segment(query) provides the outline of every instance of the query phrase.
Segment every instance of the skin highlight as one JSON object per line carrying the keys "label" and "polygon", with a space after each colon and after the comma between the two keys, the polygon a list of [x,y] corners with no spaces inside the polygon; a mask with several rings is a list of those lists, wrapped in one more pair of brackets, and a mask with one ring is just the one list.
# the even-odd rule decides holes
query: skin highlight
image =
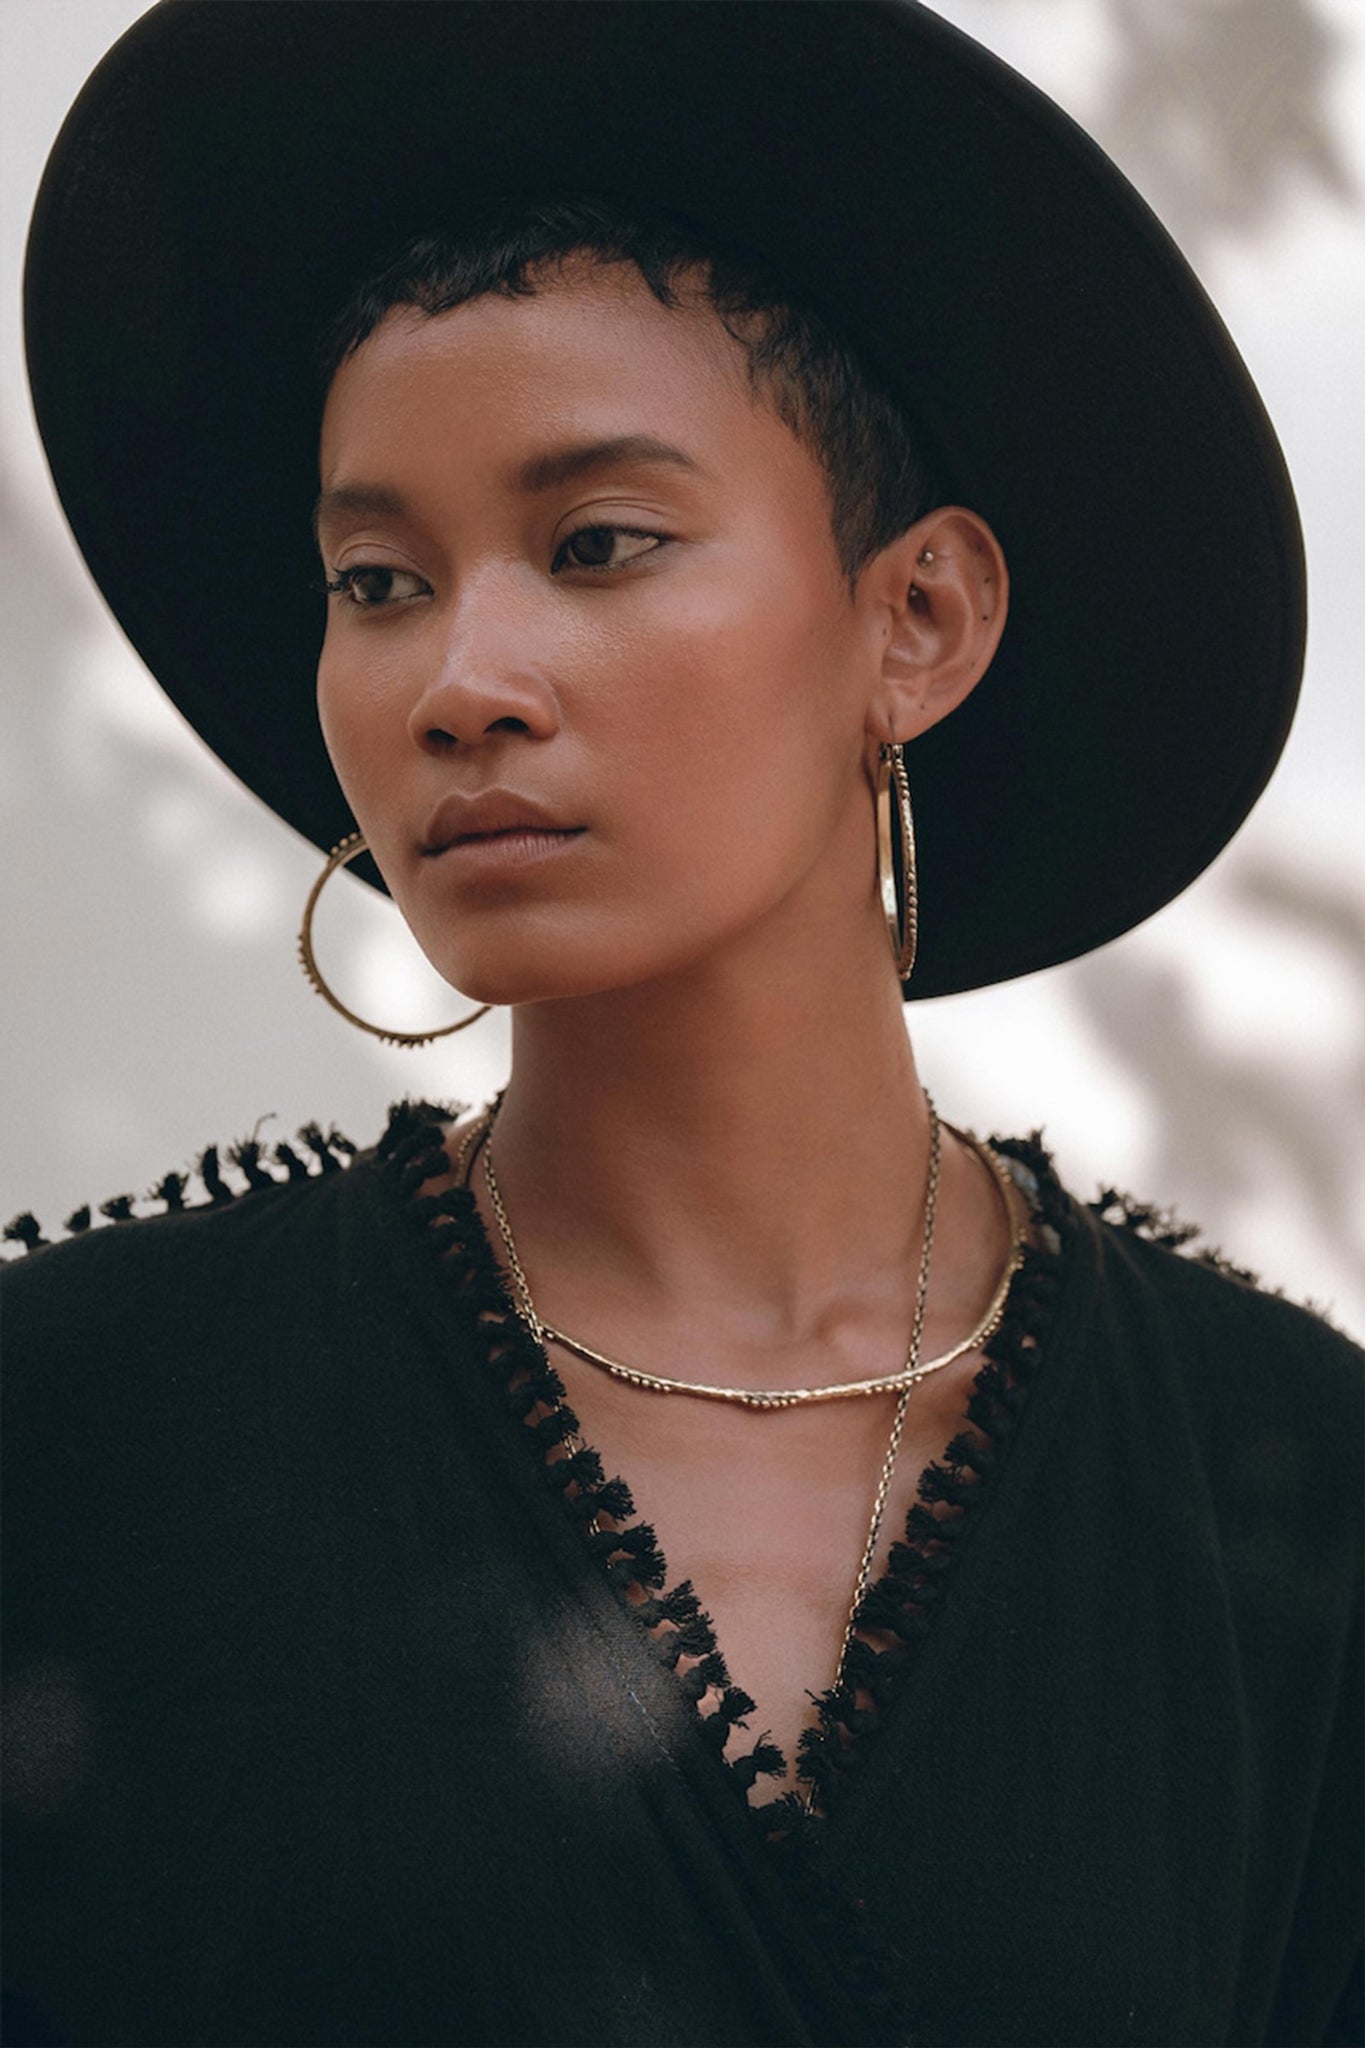
{"label": "skin highlight", "polygon": [[[323,417],[319,542],[333,592],[318,681],[322,724],[342,785],[403,915],[436,968],[471,999],[513,1004],[514,1067],[496,1139],[499,1177],[542,1312],[612,1354],[679,1376],[753,1385],[807,1384],[894,1370],[905,1360],[918,1258],[928,1123],[876,893],[872,790],[880,741],[911,741],[960,704],[989,664],[1005,621],[1007,566],[987,525],[959,506],[932,512],[865,565],[851,592],[834,549],[825,476],[806,447],[747,384],[738,348],[705,306],[661,307],[632,268],[584,259],[558,266],[532,298],[484,298],[432,318],[398,307],[337,372]],[[694,1578],[737,1678],[790,1756],[813,1690],[829,1683],[891,1416],[886,1399],[767,1416],[642,1395],[557,1354],[570,1397],[609,1468],[627,1472],[678,1576]],[[993,1289],[1008,1236],[998,1197],[970,1152],[947,1140],[924,1346],[929,1356],[969,1331]],[[516,853],[430,852],[426,827],[443,800],[492,790],[530,801],[574,838],[533,837]],[[884,1538],[902,1525],[921,1470],[956,1431],[979,1356],[969,1355],[914,1395]],[[636,454],[527,486],[526,466],[588,443],[647,434],[692,464]]]}

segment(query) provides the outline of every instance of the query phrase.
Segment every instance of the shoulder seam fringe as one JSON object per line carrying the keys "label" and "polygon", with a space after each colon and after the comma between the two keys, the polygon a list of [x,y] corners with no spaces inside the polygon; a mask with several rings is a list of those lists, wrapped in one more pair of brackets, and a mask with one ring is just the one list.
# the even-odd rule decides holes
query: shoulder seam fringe
{"label": "shoulder seam fringe", "polygon": [[1219,1247],[1201,1243],[1202,1226],[1182,1219],[1173,1207],[1150,1204],[1111,1186],[1103,1186],[1086,1206],[1098,1221],[1160,1248],[1172,1251],[1194,1263],[1265,1295],[1298,1306],[1335,1331],[1349,1336],[1336,1321],[1330,1305],[1310,1299],[1295,1304],[1282,1286],[1267,1283],[1256,1272],[1233,1261]]}
{"label": "shoulder seam fringe", "polygon": [[1199,1245],[1203,1226],[1182,1219],[1173,1207],[1163,1207],[1144,1202],[1130,1194],[1110,1186],[1104,1186],[1087,1206],[1100,1222],[1122,1229],[1161,1248],[1177,1252],[1253,1287],[1261,1288],[1261,1282],[1255,1273],[1234,1263],[1218,1248]]}
{"label": "shoulder seam fringe", "polygon": [[[503,1390],[510,1413],[527,1432],[528,1449],[541,1458],[543,1476],[654,1653],[675,1675],[737,1796],[783,1867],[830,1965],[888,2041],[924,2048],[902,1989],[906,1966],[872,1935],[862,1902],[849,1899],[827,1869],[823,1819],[792,1792],[755,1809],[746,1795],[760,1776],[781,1774],[785,1758],[765,1733],[744,1756],[725,1757],[726,1738],[755,1710],[753,1700],[731,1681],[712,1626],[689,1580],[665,1591],[666,1563],[651,1525],[632,1522],[635,1506],[625,1480],[607,1477],[597,1453],[583,1442],[563,1382],[520,1318],[467,1187],[422,1192],[449,1170],[439,1119],[427,1106],[407,1104],[397,1108],[378,1152],[445,1278],[472,1313],[481,1362]],[[971,1425],[949,1445],[945,1463],[928,1467],[886,1576],[870,1589],[861,1614],[862,1625],[892,1638],[893,1646],[879,1651],[855,1636],[845,1681],[818,1701],[819,1725],[800,1738],[797,1775],[815,1786],[826,1814],[854,1772],[858,1740],[870,1732],[904,1679],[927,1630],[960,1539],[969,1532],[1022,1409],[1059,1281],[1062,1252],[1029,1250],[1012,1286],[1003,1323],[989,1343],[967,1407]],[[1071,1220],[1068,1204],[1037,1134],[1029,1141],[991,1141],[1035,1180],[1034,1208],[1059,1246]],[[720,1695],[711,1713],[701,1711],[708,1693]]]}
{"label": "shoulder seam fringe", "polygon": [[[312,1121],[295,1133],[302,1152],[285,1140],[267,1146],[254,1134],[223,1149],[212,1143],[199,1154],[192,1170],[171,1169],[142,1197],[123,1192],[98,1204],[97,1213],[115,1225],[164,1215],[223,1206],[262,1191],[303,1179],[316,1179],[350,1165],[358,1149],[334,1124],[326,1129]],[[3,1228],[3,1241],[29,1254],[63,1240],[47,1238],[37,1217],[26,1211]],[[62,1227],[67,1240],[90,1232],[93,1222],[91,1205],[84,1204],[69,1215]],[[237,1186],[224,1169],[224,1161],[242,1180]],[[203,1200],[186,1199],[202,1189]]]}

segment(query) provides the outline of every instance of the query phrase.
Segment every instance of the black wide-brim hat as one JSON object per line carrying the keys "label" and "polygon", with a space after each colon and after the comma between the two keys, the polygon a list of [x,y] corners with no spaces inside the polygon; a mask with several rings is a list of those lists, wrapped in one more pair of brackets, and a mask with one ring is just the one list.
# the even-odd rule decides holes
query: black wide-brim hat
{"label": "black wide-brim hat", "polygon": [[970,505],[996,528],[1012,571],[1012,611],[999,656],[968,702],[909,749],[920,859],[920,953],[910,994],[927,997],[991,983],[1075,957],[1129,929],[1180,892],[1227,843],[1263,787],[1287,734],[1302,664],[1304,596],[1300,527],[1277,442],[1248,374],[1197,281],[1158,221],[1106,157],[1054,104],[976,44],[910,0],[164,0],[127,33],[92,75],[55,144],[34,212],[25,285],[28,359],[38,423],[73,534],[117,619],[158,681],[229,769],[322,849],[353,829],[317,724],[313,682],[325,615],[309,521],[317,486],[318,338],[359,281],[411,234],[458,225],[484,196],[593,191],[651,202],[748,249],[864,353],[928,441],[946,501]]}

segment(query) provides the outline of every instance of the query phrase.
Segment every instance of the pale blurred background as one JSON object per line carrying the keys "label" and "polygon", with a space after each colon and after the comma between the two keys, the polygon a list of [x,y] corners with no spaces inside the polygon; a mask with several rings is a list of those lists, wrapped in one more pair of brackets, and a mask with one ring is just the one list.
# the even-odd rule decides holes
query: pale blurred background
{"label": "pale blurred background", "polygon": [[[1313,607],[1304,706],[1274,783],[1232,848],[1175,906],[1089,960],[1003,988],[908,1011],[924,1073],[946,1115],[985,1131],[1043,1129],[1076,1193],[1110,1182],[1179,1209],[1243,1264],[1365,1334],[1365,675],[1365,506],[1360,364],[1365,313],[1365,0],[940,0],[940,11],[1034,79],[1097,136],[1156,207],[1199,270],[1262,390],[1295,476],[1307,534]],[[53,1232],[77,1204],[147,1187],[214,1141],[284,1135],[314,1117],[369,1143],[399,1093],[482,1100],[506,1074],[507,1019],[497,1016],[443,1046],[405,1055],[352,1032],[311,994],[294,963],[294,932],[319,857],[234,783],[171,711],[102,609],[58,513],[28,413],[19,331],[19,285],[28,212],[46,154],[69,104],[98,58],[143,9],[129,0],[0,0],[4,74],[0,118],[0,428],[5,616],[0,652],[11,714],[0,782],[9,852],[6,1095],[0,1218],[32,1207]],[[323,900],[318,948],[336,985],[367,1013],[417,1029],[453,1012],[390,908],[342,877]]]}

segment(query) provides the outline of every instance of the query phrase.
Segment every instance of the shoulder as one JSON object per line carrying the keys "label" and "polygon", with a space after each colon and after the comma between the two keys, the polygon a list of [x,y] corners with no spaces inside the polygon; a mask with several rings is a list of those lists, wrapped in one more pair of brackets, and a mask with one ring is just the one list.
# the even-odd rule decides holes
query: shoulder
{"label": "shoulder", "polygon": [[320,1191],[355,1157],[357,1147],[335,1130],[311,1124],[289,1140],[268,1148],[253,1139],[226,1148],[212,1145],[199,1154],[194,1170],[167,1173],[146,1197],[121,1193],[74,1210],[59,1232],[49,1233],[31,1212],[15,1218],[3,1231],[9,1255],[0,1267],[8,1314],[49,1302],[90,1305],[84,1297],[122,1302],[145,1287],[162,1288],[238,1255],[244,1241],[318,1212]]}
{"label": "shoulder", "polygon": [[168,1173],[145,1198],[119,1195],[73,1212],[62,1233],[46,1231],[31,1214],[17,1218],[4,1232],[10,1254],[1,1264],[8,1362],[23,1379],[48,1376],[54,1367],[106,1369],[121,1358],[207,1349],[229,1327],[239,1343],[251,1330],[268,1336],[271,1317],[296,1325],[308,1305],[342,1294],[361,1251],[364,1230],[350,1192],[376,1162],[402,1154],[404,1147],[429,1142],[442,1112],[424,1103],[393,1108],[380,1143],[364,1154],[334,1127],[307,1124],[293,1138],[267,1146],[255,1139],[202,1151],[192,1172]]}
{"label": "shoulder", "polygon": [[134,1470],[157,1438],[182,1443],[186,1428],[216,1429],[216,1420],[260,1399],[274,1353],[297,1350],[299,1322],[325,1289],[335,1231],[336,1191],[351,1176],[341,1168],[352,1152],[335,1135],[316,1130],[289,1146],[296,1168],[253,1148],[208,1148],[192,1174],[168,1177],[155,1197],[138,1203],[122,1196],[71,1217],[72,1232],[61,1240],[36,1242],[39,1232],[23,1227],[31,1250],[2,1267],[5,1369],[0,1387],[8,1446],[10,1499],[36,1485],[45,1498],[41,1469],[51,1463],[80,1472],[84,1486],[112,1460]]}
{"label": "shoulder", "polygon": [[1278,1377],[1327,1394],[1332,1388],[1359,1402],[1365,1385],[1365,1353],[1316,1306],[1298,1304],[1204,1243],[1196,1225],[1107,1189],[1083,1210],[1099,1244],[1101,1285],[1113,1297],[1135,1307],[1141,1304],[1164,1325],[1172,1341],[1192,1353],[1228,1361],[1230,1371],[1250,1370],[1257,1359],[1272,1360]]}
{"label": "shoulder", "polygon": [[387,1192],[402,1190],[440,1142],[439,1112],[401,1103],[378,1144],[363,1152],[334,1130],[311,1124],[285,1145],[208,1148],[191,1174],[169,1176],[149,1203],[117,1197],[93,1216],[76,1211],[72,1234],[55,1243],[28,1223],[16,1235],[36,1248],[4,1263],[3,1493],[12,1528],[39,1529],[45,1546],[63,1516],[92,1529],[160,1527],[172,1508],[192,1518],[197,1500],[254,1499],[270,1482],[278,1447],[288,1442],[293,1465],[335,1461],[347,1430],[363,1435],[384,1371],[363,1372],[411,1341],[398,1246],[408,1238],[401,1207]]}
{"label": "shoulder", "polygon": [[1073,1204],[1077,1231],[1093,1246],[1095,1286],[1092,1333],[1110,1362],[1129,1413],[1151,1417],[1152,1442],[1176,1428],[1196,1440],[1217,1493],[1243,1493],[1248,1504],[1290,1496],[1315,1517],[1340,1515],[1346,1531],[1359,1525],[1359,1460],[1365,1433],[1365,1352],[1317,1310],[1298,1305],[1201,1244],[1198,1231],[1162,1212],[1107,1190],[1093,1204]]}

